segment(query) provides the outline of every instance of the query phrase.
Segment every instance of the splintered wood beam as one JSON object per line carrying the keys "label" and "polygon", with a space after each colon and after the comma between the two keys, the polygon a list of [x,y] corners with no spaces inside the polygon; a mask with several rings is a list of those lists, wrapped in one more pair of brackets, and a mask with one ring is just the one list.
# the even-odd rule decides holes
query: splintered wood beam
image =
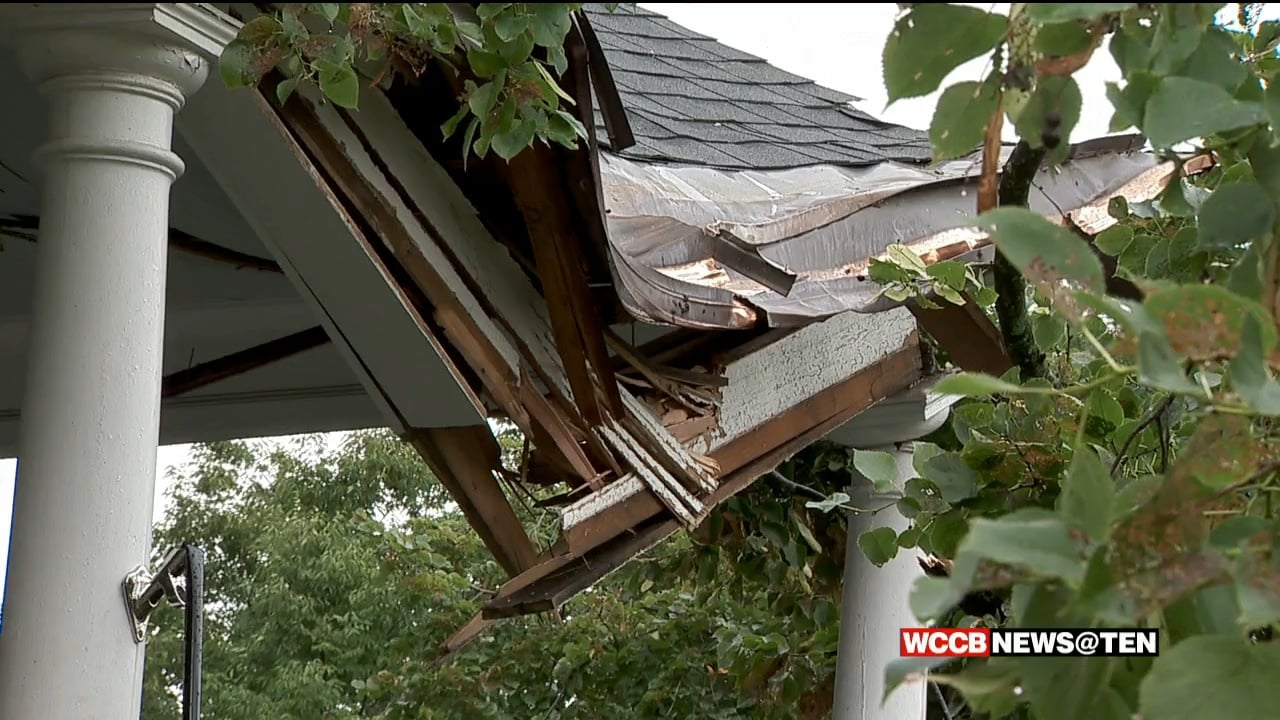
{"label": "splintered wood beam", "polygon": [[[845,380],[797,404],[714,450],[709,457],[720,466],[719,484],[708,503],[710,507],[744,488],[757,477],[869,407],[911,386],[920,379],[922,362],[916,334],[912,333],[900,348]],[[649,492],[638,492],[565,529],[558,543],[561,552],[577,556],[664,512],[666,507]]]}
{"label": "splintered wood beam", "polygon": [[633,558],[667,537],[674,531],[676,524],[658,520],[637,528],[633,532],[620,536],[561,567],[506,595],[496,597],[483,607],[481,616],[482,620],[492,620],[557,610],[569,599],[594,585]]}
{"label": "splintered wood beam", "polygon": [[588,423],[599,424],[605,415],[598,401],[603,398],[604,408],[615,417],[623,415],[622,404],[604,340],[604,328],[591,297],[579,237],[569,212],[572,199],[550,180],[558,175],[555,152],[536,144],[511,160],[509,177],[513,193],[526,222],[538,272],[547,303],[558,352],[565,368],[576,405]]}
{"label": "splintered wood beam", "polygon": [[987,373],[999,377],[1013,366],[999,329],[971,299],[961,307],[945,301],[938,302],[939,308],[923,308],[911,302],[908,307],[922,329],[929,334],[948,355],[956,366],[966,371]]}
{"label": "splintered wood beam", "polygon": [[331,341],[323,327],[317,326],[240,351],[202,363],[164,377],[162,383],[162,399],[169,399],[279,361],[316,347],[326,344]]}
{"label": "splintered wood beam", "polygon": [[[881,363],[861,372],[828,401],[815,403],[816,407],[798,407],[778,418],[778,422],[768,429],[761,428],[764,439],[750,433],[727,445],[718,453],[721,462],[735,467],[724,475],[711,500],[717,504],[740,492],[765,473],[876,402],[909,388],[919,379],[919,353],[912,343]],[[485,621],[558,609],[570,598],[595,584],[630,560],[678,531],[681,526],[678,521],[665,516],[651,517],[630,523],[627,528],[581,552],[559,558],[549,571],[539,573],[537,567],[521,578],[512,578],[482,610],[482,614],[454,637],[464,643],[487,627]],[[763,454],[751,448],[766,438],[778,440]],[[842,401],[833,399],[842,394],[846,397]]]}
{"label": "splintered wood beam", "polygon": [[501,466],[500,447],[486,425],[449,428],[416,428],[409,431],[405,439],[419,452],[433,472],[458,503],[469,522],[479,533],[486,546],[510,576],[516,576],[534,566],[537,561],[537,552],[498,482],[496,472]]}

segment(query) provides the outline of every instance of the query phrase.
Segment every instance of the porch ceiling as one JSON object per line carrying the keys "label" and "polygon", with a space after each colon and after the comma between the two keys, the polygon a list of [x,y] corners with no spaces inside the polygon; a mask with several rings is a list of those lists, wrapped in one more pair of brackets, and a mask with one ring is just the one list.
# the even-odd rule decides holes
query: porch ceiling
{"label": "porch ceiling", "polygon": [[[166,376],[322,325],[322,314],[300,296],[293,281],[280,271],[272,252],[241,214],[184,137],[177,133],[173,148],[186,161],[186,171],[173,188],[166,296],[167,304],[164,362]],[[366,385],[338,346],[328,342],[324,328],[284,344],[305,348],[280,360],[168,397],[162,411],[161,442],[169,443],[386,426],[389,420],[371,398]],[[5,48],[0,51],[0,95],[6,107],[0,145],[0,457],[15,456],[29,333],[37,243],[32,229],[39,212],[39,173],[32,161],[32,151],[44,141],[48,106],[36,87],[22,73],[15,56]],[[454,385],[436,361],[437,375],[419,365],[422,380],[429,385],[436,377]],[[436,418],[441,424],[466,423],[465,416]],[[201,94],[224,92],[213,79]],[[394,333],[387,333],[387,343],[394,344]]]}

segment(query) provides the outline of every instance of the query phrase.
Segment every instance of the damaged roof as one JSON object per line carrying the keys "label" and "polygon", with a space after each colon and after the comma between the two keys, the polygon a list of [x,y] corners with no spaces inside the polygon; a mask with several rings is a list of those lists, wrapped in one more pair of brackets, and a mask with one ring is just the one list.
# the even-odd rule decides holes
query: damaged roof
{"label": "damaged roof", "polygon": [[[497,618],[554,609],[672,532],[698,526],[713,508],[798,451],[880,402],[919,390],[934,372],[924,363],[916,324],[933,334],[961,368],[1001,373],[1010,363],[990,318],[972,304],[927,310],[881,303],[862,270],[891,243],[905,244],[927,263],[989,251],[989,239],[966,226],[974,208],[974,158],[931,166],[923,134],[874,120],[848,107],[849,99],[641,10],[591,7],[565,39],[569,68],[560,81],[591,137],[577,150],[537,143],[508,162],[491,155],[464,163],[459,139],[443,140],[439,127],[455,112],[465,77],[435,66],[414,82],[367,90],[358,114],[319,101],[301,89],[282,104],[268,81],[257,98],[323,193],[348,219],[352,237],[404,304],[480,416],[510,420],[532,442],[518,473],[505,468],[488,425],[457,428],[401,426],[511,577],[482,612],[445,646],[455,650]],[[1144,154],[1131,138],[1078,146],[1065,167],[1041,169],[1034,204],[1052,220],[1095,234],[1114,222],[1105,212],[1108,198],[1150,199],[1177,169]],[[540,491],[539,504],[559,508],[561,524],[553,545],[537,548],[513,510],[508,493]],[[615,328],[638,321],[667,326],[669,332],[646,344],[625,341]]]}
{"label": "damaged roof", "polygon": [[855,168],[885,162],[924,163],[930,160],[930,147],[926,133],[885,122],[852,107],[857,98],[821,86],[808,79],[782,71],[762,59],[740,51],[678,25],[663,16],[627,3],[610,11],[602,4],[589,4],[584,10],[597,34],[636,140],[634,145],[620,150],[609,145],[602,115],[595,113],[601,145],[629,159],[670,162],[730,169],[790,168],[821,164]]}

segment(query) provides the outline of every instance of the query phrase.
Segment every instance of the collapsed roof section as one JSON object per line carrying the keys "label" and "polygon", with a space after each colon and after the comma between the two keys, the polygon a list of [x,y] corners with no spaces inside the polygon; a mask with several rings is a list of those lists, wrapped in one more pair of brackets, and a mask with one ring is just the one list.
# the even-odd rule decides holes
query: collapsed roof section
{"label": "collapsed roof section", "polygon": [[[579,151],[537,145],[511,160],[464,158],[456,142],[442,142],[438,128],[454,112],[464,78],[440,66],[412,83],[364,91],[359,112],[350,113],[299,92],[281,106],[269,80],[254,99],[360,249],[436,351],[479,417],[503,417],[517,425],[534,446],[517,471],[504,467],[489,426],[424,427],[396,418],[512,579],[448,647],[457,648],[495,618],[553,609],[670,533],[699,524],[711,508],[799,450],[879,402],[928,385],[916,325],[950,336],[952,356],[996,372],[1009,365],[990,320],[973,306],[928,312],[874,300],[877,288],[862,277],[870,259],[893,243],[905,243],[929,263],[948,257],[979,258],[988,239],[962,226],[972,211],[974,160],[930,166],[920,133],[882,123],[851,109],[848,99],[643,11],[621,8],[613,15],[594,9],[579,15],[565,45],[570,67],[561,81],[592,136]],[[1141,154],[1131,140],[1081,146],[1063,169],[1040,172],[1035,206],[1054,220],[1097,232],[1109,223],[1105,203],[1118,193],[1133,201],[1152,198],[1175,169]],[[540,487],[540,504],[560,508],[563,528],[552,547],[535,548],[510,501]],[[628,341],[618,329],[643,324],[666,328],[651,342]]]}

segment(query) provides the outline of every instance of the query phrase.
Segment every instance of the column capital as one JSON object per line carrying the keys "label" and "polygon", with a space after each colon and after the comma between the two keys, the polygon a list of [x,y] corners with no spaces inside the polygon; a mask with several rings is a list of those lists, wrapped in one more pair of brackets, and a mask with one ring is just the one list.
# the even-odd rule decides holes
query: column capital
{"label": "column capital", "polygon": [[235,37],[239,24],[209,4],[141,3],[0,4],[0,38],[17,49],[26,73],[40,84],[73,76],[131,75],[163,81],[173,89],[158,89],[177,110],[185,97],[199,88],[223,47]]}

